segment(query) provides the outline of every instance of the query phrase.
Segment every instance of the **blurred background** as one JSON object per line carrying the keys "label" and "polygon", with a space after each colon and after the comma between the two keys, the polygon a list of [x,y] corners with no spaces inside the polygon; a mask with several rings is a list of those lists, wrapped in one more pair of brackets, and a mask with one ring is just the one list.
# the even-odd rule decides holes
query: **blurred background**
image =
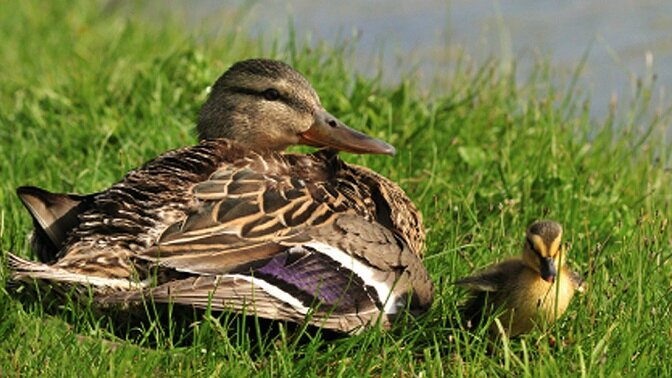
{"label": "blurred background", "polygon": [[670,98],[666,94],[672,84],[672,0],[570,0],[560,1],[546,0],[522,1],[418,0],[414,1],[388,0],[317,2],[305,0],[275,1],[218,1],[214,0],[150,2],[135,7],[128,2],[111,0],[106,3],[106,8],[121,8],[127,12],[141,12],[143,17],[158,23],[168,10],[192,28],[204,28],[215,35],[220,30],[229,30],[233,21],[241,32],[266,43],[279,43],[281,47],[292,35],[302,42],[313,44],[323,41],[356,41],[355,68],[361,73],[371,75],[382,69],[385,81],[394,81],[402,71],[412,70],[429,91],[441,90],[435,79],[453,68],[456,62],[480,64],[493,57],[508,69],[514,70],[523,81],[544,62],[554,71],[554,79],[569,83],[575,73],[579,73],[579,87],[591,100],[590,113],[600,118],[607,114],[609,107],[632,98],[640,85],[655,85],[652,104],[660,109],[667,107]]}

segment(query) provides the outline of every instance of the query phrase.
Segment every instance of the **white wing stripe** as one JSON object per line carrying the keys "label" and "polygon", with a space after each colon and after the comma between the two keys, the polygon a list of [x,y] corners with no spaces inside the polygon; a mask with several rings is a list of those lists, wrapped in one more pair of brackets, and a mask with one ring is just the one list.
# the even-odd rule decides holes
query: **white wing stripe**
{"label": "white wing stripe", "polygon": [[[345,268],[357,274],[363,281],[366,285],[374,287],[378,295],[380,301],[384,303],[384,313],[389,314],[396,313],[401,305],[400,298],[395,295],[388,283],[379,279],[375,275],[376,271],[348,253],[327,244],[318,242],[310,242],[303,245],[312,249],[329,257],[340,264]],[[290,251],[302,250],[302,246],[295,246]]]}
{"label": "white wing stripe", "polygon": [[283,290],[259,278],[237,274],[227,274],[222,276],[241,279],[249,282],[253,285],[261,289],[270,295],[290,305],[302,314],[307,314],[309,310],[300,300]]}

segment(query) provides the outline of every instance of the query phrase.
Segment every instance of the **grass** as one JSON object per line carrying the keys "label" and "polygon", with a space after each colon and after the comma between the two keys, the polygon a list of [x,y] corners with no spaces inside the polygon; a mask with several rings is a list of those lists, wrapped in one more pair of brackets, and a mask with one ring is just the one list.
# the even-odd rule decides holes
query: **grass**
{"label": "grass", "polygon": [[[639,85],[630,102],[615,108],[605,120],[589,118],[590,99],[574,85],[556,86],[558,77],[543,63],[526,79],[499,70],[496,62],[475,67],[459,59],[454,68],[436,78],[443,88],[423,95],[411,73],[392,85],[357,75],[351,64],[353,45],[343,44],[305,47],[294,37],[287,46],[266,48],[241,34],[232,15],[214,35],[190,33],[176,21],[157,25],[87,2],[24,2],[5,3],[0,10],[0,37],[3,42],[0,76],[0,233],[2,250],[33,257],[26,238],[31,221],[13,192],[18,185],[30,184],[56,191],[94,192],[119,180],[124,173],[168,149],[195,143],[192,124],[209,86],[232,61],[260,55],[284,59],[309,76],[328,110],[350,125],[392,142],[400,151],[395,158],[343,155],[347,160],[369,166],[400,183],[423,212],[428,233],[426,264],[436,284],[436,302],[427,316],[402,322],[388,332],[372,331],[348,338],[333,338],[318,330],[274,324],[269,328],[251,318],[205,313],[185,322],[169,311],[141,324],[125,322],[122,314],[98,314],[89,307],[64,303],[49,312],[48,297],[32,302],[18,301],[0,284],[0,376],[147,376],[239,376],[363,376],[489,376],[493,375],[544,376],[670,376],[672,355],[672,233],[669,225],[672,185],[666,132],[670,123],[670,111],[652,109],[650,85]],[[465,295],[451,285],[451,281],[499,259],[518,253],[525,226],[538,218],[554,218],[563,224],[573,266],[586,275],[589,291],[573,300],[566,315],[553,327],[512,340],[490,355],[481,334],[456,329],[457,305]],[[0,277],[7,282],[7,268],[2,264]]]}

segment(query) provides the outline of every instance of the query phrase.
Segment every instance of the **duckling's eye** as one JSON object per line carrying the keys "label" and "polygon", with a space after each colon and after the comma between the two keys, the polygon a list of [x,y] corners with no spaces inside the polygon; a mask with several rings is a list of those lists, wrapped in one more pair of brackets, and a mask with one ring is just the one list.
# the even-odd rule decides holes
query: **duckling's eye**
{"label": "duckling's eye", "polygon": [[276,101],[280,98],[280,94],[277,90],[273,88],[270,88],[265,90],[262,94],[265,99],[269,101]]}

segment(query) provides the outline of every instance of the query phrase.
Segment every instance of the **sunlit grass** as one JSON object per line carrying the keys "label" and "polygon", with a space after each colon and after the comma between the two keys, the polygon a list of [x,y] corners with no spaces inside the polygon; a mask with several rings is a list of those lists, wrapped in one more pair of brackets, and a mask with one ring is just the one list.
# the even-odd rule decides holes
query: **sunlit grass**
{"label": "sunlit grass", "polygon": [[[101,314],[90,307],[68,303],[48,306],[49,298],[34,302],[19,301],[0,288],[0,376],[110,375],[115,376],[265,375],[374,376],[411,375],[617,375],[658,376],[671,375],[672,343],[671,303],[672,237],[668,223],[672,198],[669,147],[663,143],[670,126],[669,113],[655,113],[649,104],[651,88],[641,84],[629,105],[603,120],[590,120],[590,100],[575,94],[576,86],[554,87],[554,75],[544,64],[527,79],[501,72],[496,62],[476,67],[464,64],[440,78],[449,85],[440,93],[420,95],[412,75],[401,77],[398,84],[383,85],[379,79],[358,76],[349,62],[351,50],[346,43],[305,48],[295,39],[266,51],[236,29],[235,17],[215,35],[197,36],[176,24],[156,25],[87,3],[11,2],[0,8],[0,37],[4,43],[0,59],[0,173],[0,232],[2,250],[32,257],[26,237],[31,221],[13,192],[18,185],[30,184],[56,191],[93,192],[120,180],[124,173],[168,149],[194,143],[193,125],[208,86],[235,60],[260,55],[284,59],[312,80],[326,108],[350,125],[393,143],[400,153],[395,157],[343,155],[346,160],[369,166],[400,183],[423,212],[428,233],[426,264],[436,284],[436,303],[426,316],[401,322],[388,332],[374,330],[348,338],[335,338],[314,329],[256,322],[255,318],[215,314],[177,314],[177,309],[147,309],[149,321],[126,322],[124,313]],[[483,332],[468,333],[457,328],[457,305],[464,296],[450,282],[505,256],[518,254],[526,225],[538,218],[553,218],[563,224],[573,266],[586,276],[589,292],[574,299],[558,326],[521,337],[489,354]],[[0,275],[7,280],[4,263]]]}

